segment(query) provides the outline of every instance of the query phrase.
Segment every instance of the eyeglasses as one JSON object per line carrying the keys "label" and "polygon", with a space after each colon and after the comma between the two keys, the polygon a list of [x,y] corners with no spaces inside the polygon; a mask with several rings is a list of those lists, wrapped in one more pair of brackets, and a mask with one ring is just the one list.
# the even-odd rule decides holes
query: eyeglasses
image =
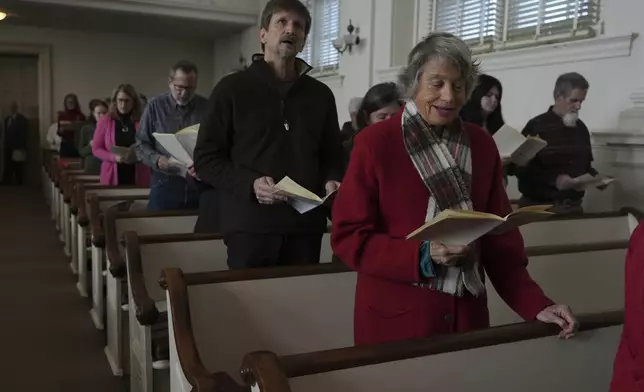
{"label": "eyeglasses", "polygon": [[178,91],[192,91],[196,88],[193,86],[189,86],[181,85],[174,83],[171,84],[171,85],[173,89],[177,90]]}

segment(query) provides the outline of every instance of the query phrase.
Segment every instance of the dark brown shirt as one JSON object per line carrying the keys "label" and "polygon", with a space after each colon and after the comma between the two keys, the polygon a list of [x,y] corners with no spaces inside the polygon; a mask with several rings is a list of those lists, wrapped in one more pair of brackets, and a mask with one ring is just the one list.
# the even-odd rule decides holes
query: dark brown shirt
{"label": "dark brown shirt", "polygon": [[566,174],[573,178],[588,173],[592,175],[598,174],[592,167],[593,158],[589,131],[584,122],[578,119],[575,127],[566,127],[561,117],[554,112],[551,106],[548,111],[530,120],[526,125],[522,132],[524,136],[537,136],[549,143],[525,168],[515,168],[520,192],[526,197],[533,200],[543,202],[553,202],[558,200],[583,198],[584,193],[575,190],[559,191],[556,187],[556,180],[559,175]]}

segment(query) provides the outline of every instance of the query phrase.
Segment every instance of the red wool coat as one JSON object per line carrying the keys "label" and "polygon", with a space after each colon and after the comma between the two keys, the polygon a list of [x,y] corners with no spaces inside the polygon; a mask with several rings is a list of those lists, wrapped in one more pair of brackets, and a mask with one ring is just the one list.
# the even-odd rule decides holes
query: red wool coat
{"label": "red wool coat", "polygon": [[626,258],[625,273],[625,316],[621,339],[615,360],[613,376],[610,392],[644,392],[644,225],[640,224],[633,233],[630,239],[630,243]]}
{"label": "red wool coat", "polygon": [[[341,260],[359,273],[355,299],[354,330],[356,345],[431,336],[435,334],[466,331],[490,326],[486,298],[469,295],[459,298],[424,288],[413,287],[412,283],[421,281],[419,255],[420,241],[406,241],[406,235],[424,223],[430,195],[407,153],[402,138],[401,113],[388,120],[374,124],[361,132],[356,138],[348,169],[334,202],[331,244],[334,252]],[[530,277],[526,269],[527,260],[521,235],[517,229],[502,235],[484,237],[479,244],[481,263],[501,297],[524,319],[533,320],[539,312],[552,303]],[[494,141],[485,130],[471,124],[464,124],[470,138],[473,175],[471,197],[475,210],[489,212],[503,216],[512,210],[502,183],[502,166]]]}

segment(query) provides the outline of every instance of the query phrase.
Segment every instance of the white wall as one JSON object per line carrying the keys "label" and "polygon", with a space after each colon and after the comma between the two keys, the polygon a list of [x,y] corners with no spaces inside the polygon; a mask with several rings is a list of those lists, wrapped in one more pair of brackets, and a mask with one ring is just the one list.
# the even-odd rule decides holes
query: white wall
{"label": "white wall", "polygon": [[[520,128],[532,117],[546,110],[552,100],[552,89],[557,76],[563,72],[576,71],[585,75],[592,85],[581,116],[591,129],[604,130],[616,129],[619,112],[632,106],[628,96],[644,86],[644,38],[640,37],[634,41],[630,54],[610,54],[616,56],[628,56],[597,59],[587,53],[606,51],[607,44],[602,44],[594,50],[591,46],[580,55],[587,60],[564,59],[562,63],[543,65],[531,65],[530,61],[523,60],[517,65],[512,53],[481,56],[483,71],[487,70],[502,81],[504,88],[504,114],[508,122]],[[404,35],[409,36],[408,49],[413,45],[413,34],[419,24],[411,20],[405,24],[393,19],[397,15],[405,15],[409,12],[392,12],[392,1],[399,7],[409,7],[415,2],[387,0],[341,0],[341,27],[343,35],[349,19],[359,28],[363,43],[350,54],[346,52],[340,59],[339,78],[322,78],[335,92],[341,122],[348,119],[347,104],[350,97],[363,95],[370,86],[382,80],[392,80],[396,70],[385,71],[402,57],[399,48],[404,42]],[[644,32],[638,16],[644,13],[644,3],[640,0],[613,0],[604,2],[602,18],[605,22],[605,37],[623,36],[632,33]],[[249,45],[251,35],[247,33],[218,42],[215,49],[217,61],[227,58],[229,69],[236,66],[240,47],[245,51],[257,42],[256,34]],[[537,62],[543,61],[543,56],[554,61],[568,50],[564,48],[557,51],[529,53],[530,49],[522,51],[524,57],[536,56]],[[395,25],[400,31],[392,31]]]}
{"label": "white wall", "polygon": [[167,79],[169,67],[178,60],[185,59],[195,62],[200,69],[201,79],[198,92],[207,96],[212,88],[213,72],[213,49],[212,42],[202,41],[174,40],[144,36],[39,28],[1,24],[0,29],[0,41],[12,43],[46,44],[51,45],[52,51],[53,115],[62,108],[64,95],[70,92],[76,93],[86,114],[88,101],[93,98],[104,98],[110,95],[113,88],[122,83],[132,83],[137,90],[150,98],[167,90]]}

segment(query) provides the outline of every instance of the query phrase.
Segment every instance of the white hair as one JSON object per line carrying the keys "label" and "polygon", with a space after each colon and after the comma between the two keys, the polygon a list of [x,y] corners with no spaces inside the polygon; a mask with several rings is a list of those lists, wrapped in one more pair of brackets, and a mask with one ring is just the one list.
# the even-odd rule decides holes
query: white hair
{"label": "white hair", "polygon": [[452,34],[448,33],[433,33],[428,36],[413,48],[408,57],[408,64],[403,70],[399,76],[399,83],[405,93],[406,97],[413,98],[417,92],[420,78],[425,65],[431,60],[437,58],[445,59],[458,69],[465,84],[466,97],[469,97],[476,84],[479,73],[479,65],[477,61],[473,61],[469,46],[459,38]]}

